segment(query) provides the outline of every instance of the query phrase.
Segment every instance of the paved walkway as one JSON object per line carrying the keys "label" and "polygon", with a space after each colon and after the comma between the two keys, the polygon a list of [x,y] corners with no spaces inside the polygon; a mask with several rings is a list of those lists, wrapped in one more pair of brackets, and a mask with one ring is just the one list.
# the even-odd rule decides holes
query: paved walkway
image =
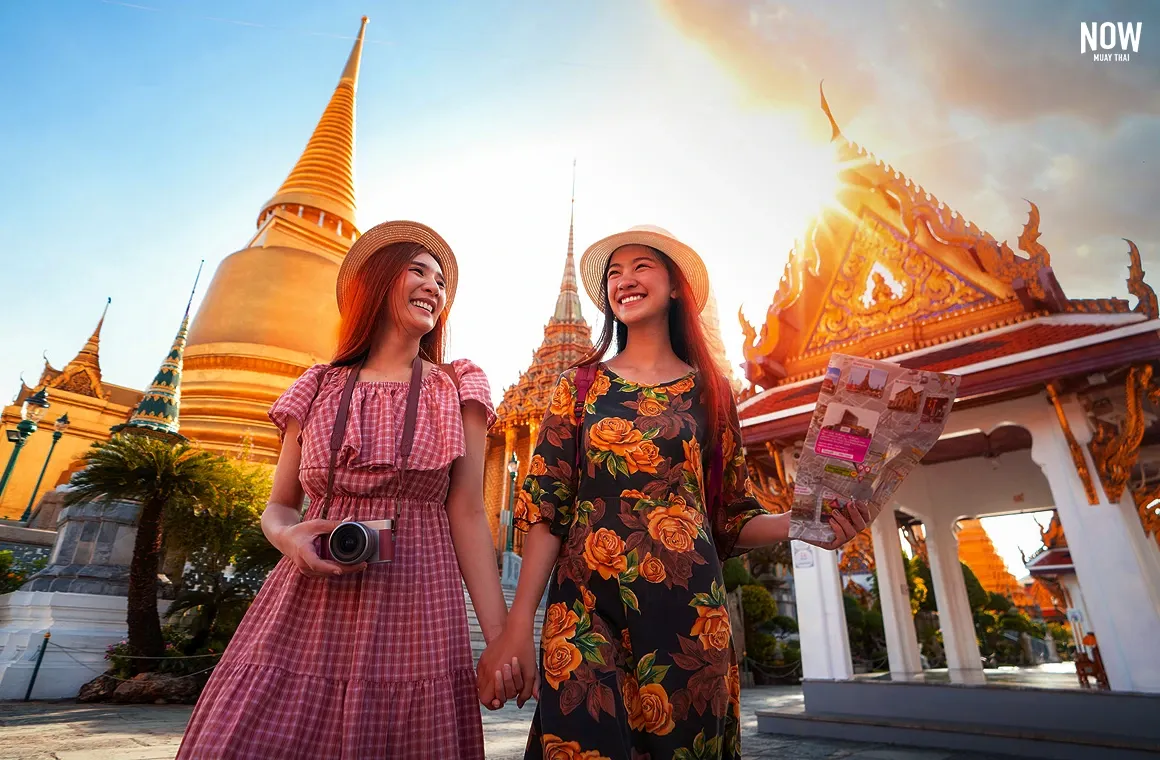
{"label": "paved walkway", "polygon": [[[88,705],[62,701],[58,702],[0,702],[0,758],[7,760],[173,760],[192,708],[188,706],[144,706]],[[759,687],[742,691],[744,758],[749,759],[812,760],[826,758],[851,758],[857,760],[1006,760],[977,754],[764,735],[757,733],[755,710],[789,706],[802,702],[800,687]],[[515,760],[522,758],[533,707],[522,711],[511,705],[497,712],[483,711],[488,760]]]}

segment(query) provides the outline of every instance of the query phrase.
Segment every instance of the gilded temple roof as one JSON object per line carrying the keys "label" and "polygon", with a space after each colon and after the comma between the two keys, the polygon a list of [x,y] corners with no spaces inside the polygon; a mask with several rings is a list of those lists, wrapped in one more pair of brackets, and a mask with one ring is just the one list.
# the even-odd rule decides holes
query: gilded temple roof
{"label": "gilded temple roof", "polygon": [[[1048,315],[1087,315],[1098,317],[1131,314],[1156,318],[1157,296],[1144,281],[1138,248],[1129,241],[1129,292],[1138,299],[1135,307],[1118,298],[1075,300],[1065,296],[1051,268],[1049,251],[1039,243],[1040,214],[1034,203],[1017,242],[1021,255],[978,227],[911,179],[843,136],[822,96],[822,107],[833,125],[832,140],[841,168],[840,210],[828,210],[814,220],[803,244],[792,251],[763,325],[757,329],[741,317],[747,378],[756,386],[769,390],[820,376],[833,352],[887,359],[1004,328]],[[1017,353],[1014,346],[995,350]]]}

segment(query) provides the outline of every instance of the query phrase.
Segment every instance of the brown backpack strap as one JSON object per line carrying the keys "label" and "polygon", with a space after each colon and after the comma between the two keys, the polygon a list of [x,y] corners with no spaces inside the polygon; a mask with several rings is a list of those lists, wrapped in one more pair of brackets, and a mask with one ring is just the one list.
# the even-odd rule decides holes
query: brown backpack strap
{"label": "brown backpack strap", "polygon": [[330,441],[330,457],[328,469],[325,499],[319,515],[320,519],[325,519],[328,510],[331,503],[334,478],[337,456],[343,442],[347,425],[350,404],[356,382],[362,366],[361,361],[351,367],[340,400]]}
{"label": "brown backpack strap", "polygon": [[401,456],[402,456],[402,464],[399,470],[404,470],[407,461],[411,453],[417,417],[417,407],[422,383],[423,361],[417,356],[413,362],[404,421]]}

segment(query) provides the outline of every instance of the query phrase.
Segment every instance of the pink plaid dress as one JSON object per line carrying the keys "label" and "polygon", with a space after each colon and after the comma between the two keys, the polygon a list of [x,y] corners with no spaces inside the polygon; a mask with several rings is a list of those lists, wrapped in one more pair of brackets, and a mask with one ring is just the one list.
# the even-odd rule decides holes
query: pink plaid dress
{"label": "pink plaid dress", "polygon": [[[485,406],[489,427],[495,417],[484,372],[468,360],[458,360],[459,396],[451,379],[435,368],[422,381],[413,449],[401,487],[395,464],[402,431],[408,382],[358,382],[354,388],[345,440],[337,458],[331,519],[398,519],[394,563],[371,565],[365,572],[320,580],[303,576],[283,557],[263,585],[196,705],[177,757],[193,760],[240,759],[484,758],[483,736],[459,565],[453,548],[445,506],[451,462],[466,452],[460,405],[472,400]],[[348,369],[317,365],[301,376],[271,408],[269,416],[284,434],[288,420],[296,419],[303,430],[300,480],[312,503],[304,519],[317,518],[325,491],[330,435]]]}

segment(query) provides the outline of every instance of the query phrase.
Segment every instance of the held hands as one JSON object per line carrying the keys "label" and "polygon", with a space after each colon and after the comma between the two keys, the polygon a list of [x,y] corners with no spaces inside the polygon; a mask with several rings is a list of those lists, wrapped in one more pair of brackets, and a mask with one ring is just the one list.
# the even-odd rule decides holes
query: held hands
{"label": "held hands", "polygon": [[878,515],[880,508],[861,501],[851,500],[845,508],[833,511],[830,516],[829,523],[834,533],[834,538],[828,542],[822,542],[814,540],[805,541],[827,550],[836,550],[852,540],[859,533],[869,526]]}
{"label": "held hands", "polygon": [[315,542],[317,537],[328,534],[341,523],[331,520],[308,520],[284,528],[279,532],[276,546],[294,565],[304,575],[315,578],[349,574],[365,569],[366,564],[347,566],[324,560],[319,557]]}
{"label": "held hands", "polygon": [[515,698],[521,709],[530,696],[539,699],[535,648],[530,629],[525,633],[520,633],[515,630],[517,626],[508,625],[500,636],[491,642],[481,656],[477,668],[477,686],[481,703],[490,710],[500,709],[508,700]]}

